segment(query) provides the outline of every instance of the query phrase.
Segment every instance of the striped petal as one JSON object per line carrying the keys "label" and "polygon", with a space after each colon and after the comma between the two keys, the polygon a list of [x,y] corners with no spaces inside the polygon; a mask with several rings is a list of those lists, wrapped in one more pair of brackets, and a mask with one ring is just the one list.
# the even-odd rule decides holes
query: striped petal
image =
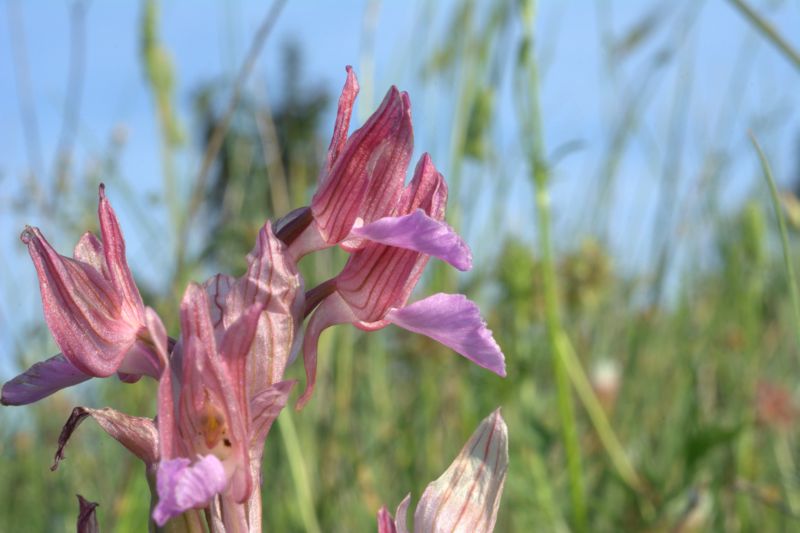
{"label": "striped petal", "polygon": [[416,509],[414,518],[415,530],[419,532],[459,532],[480,533],[493,531],[508,467],[508,442],[507,427],[498,409],[483,421],[445,473],[426,488]]}

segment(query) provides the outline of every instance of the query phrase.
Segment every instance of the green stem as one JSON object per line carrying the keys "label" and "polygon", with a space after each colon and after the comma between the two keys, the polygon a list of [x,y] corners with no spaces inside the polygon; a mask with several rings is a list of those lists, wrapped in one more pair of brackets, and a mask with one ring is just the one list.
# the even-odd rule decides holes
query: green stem
{"label": "green stem", "polygon": [[307,468],[303,457],[292,414],[289,410],[284,410],[277,420],[278,425],[287,456],[295,487],[302,520],[306,531],[312,533],[320,533],[321,529],[314,510],[312,489],[309,480]]}
{"label": "green stem", "polygon": [[743,0],[729,0],[750,23],[791,61],[796,68],[800,69],[800,55],[778,32],[773,25],[768,22]]}
{"label": "green stem", "polygon": [[750,138],[758,154],[762,168],[763,173],[769,187],[773,206],[778,221],[784,260],[784,264],[788,281],[792,305],[795,321],[795,333],[797,337],[798,347],[800,347],[800,300],[798,297],[798,291],[795,274],[791,258],[788,240],[788,233],[775,182],[768,162],[755,136],[751,133]]}
{"label": "green stem", "polygon": [[566,456],[574,530],[581,532],[587,531],[585,487],[575,413],[562,344],[559,339],[564,335],[561,326],[554,255],[552,251],[550,197],[548,187],[548,173],[544,158],[543,138],[538,98],[538,74],[536,60],[532,49],[535,7],[531,2],[522,6],[523,11],[525,47],[520,60],[526,63],[528,73],[527,88],[528,102],[526,131],[530,144],[529,156],[535,191],[535,200],[538,222],[538,231],[543,267],[542,271],[546,325],[548,340],[553,359],[553,369],[557,392],[557,404]]}

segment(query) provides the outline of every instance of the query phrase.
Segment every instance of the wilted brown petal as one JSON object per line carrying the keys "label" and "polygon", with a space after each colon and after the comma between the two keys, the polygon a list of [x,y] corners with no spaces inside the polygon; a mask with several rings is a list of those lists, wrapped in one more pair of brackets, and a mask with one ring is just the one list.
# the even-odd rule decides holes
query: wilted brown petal
{"label": "wilted brown petal", "polygon": [[58,440],[58,447],[51,470],[57,469],[60,461],[64,459],[64,449],[73,433],[86,417],[91,416],[101,427],[108,434],[119,442],[148,465],[154,464],[158,459],[158,433],[152,419],[131,416],[109,408],[99,409],[93,409],[85,407],[76,407],[65,424]]}
{"label": "wilted brown petal", "polygon": [[97,503],[88,501],[79,494],[77,496],[79,503],[79,512],[76,529],[77,533],[98,533],[100,531],[96,516],[96,508],[100,505]]}

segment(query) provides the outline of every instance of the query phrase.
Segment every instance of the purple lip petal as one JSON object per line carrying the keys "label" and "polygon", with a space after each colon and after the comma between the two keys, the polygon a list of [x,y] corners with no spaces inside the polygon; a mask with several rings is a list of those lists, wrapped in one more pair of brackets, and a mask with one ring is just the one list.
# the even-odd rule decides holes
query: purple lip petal
{"label": "purple lip petal", "polygon": [[189,459],[181,458],[160,461],[157,473],[157,488],[159,499],[158,503],[153,511],[152,517],[158,526],[162,526],[171,518],[177,516],[190,509],[206,506],[215,495],[224,491],[227,484],[225,470],[219,459],[213,455],[206,455],[191,466]]}
{"label": "purple lip petal", "polygon": [[506,374],[503,354],[480,315],[477,305],[463,295],[439,293],[402,308],[391,309],[386,316],[387,320],[405,329],[425,335],[449,347],[478,365],[504,377]]}
{"label": "purple lip petal", "polygon": [[410,214],[397,217],[384,217],[366,225],[352,230],[352,234],[383,244],[412,250],[436,257],[450,264],[461,271],[469,271],[472,267],[472,256],[469,248],[453,228],[444,222],[436,220],[427,215],[422,209],[417,209]]}
{"label": "purple lip petal", "polygon": [[92,377],[78,370],[62,353],[35,364],[24,372],[3,385],[0,401],[3,405],[24,405],[35,402],[56,392],[61,389],[84,382]]}

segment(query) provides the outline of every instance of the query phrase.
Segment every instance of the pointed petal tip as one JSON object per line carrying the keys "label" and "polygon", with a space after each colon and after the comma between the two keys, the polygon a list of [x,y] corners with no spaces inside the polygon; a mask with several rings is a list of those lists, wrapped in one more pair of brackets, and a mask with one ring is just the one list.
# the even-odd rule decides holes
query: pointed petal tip
{"label": "pointed petal tip", "polygon": [[100,199],[102,200],[106,198],[105,191],[106,186],[104,182],[100,182],[98,186],[98,194]]}

